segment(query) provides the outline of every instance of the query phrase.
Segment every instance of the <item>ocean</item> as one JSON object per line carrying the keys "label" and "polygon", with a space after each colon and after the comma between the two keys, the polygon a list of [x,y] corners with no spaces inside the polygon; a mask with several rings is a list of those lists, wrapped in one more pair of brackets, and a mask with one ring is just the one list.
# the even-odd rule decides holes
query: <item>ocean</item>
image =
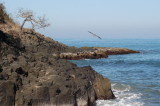
{"label": "ocean", "polygon": [[97,106],[160,106],[160,39],[108,39],[98,40],[100,39],[94,40],[88,39],[84,40],[78,39],[73,40],[67,39],[58,39],[58,41],[70,46],[82,47],[86,46],[91,47],[118,47],[127,48],[140,51],[141,52],[136,54],[116,55],[110,55],[108,58],[98,59],[73,60],[71,61],[81,67],[84,66],[92,66],[94,70],[106,77],[110,79],[113,92],[117,98],[113,100],[97,100],[96,103]]}

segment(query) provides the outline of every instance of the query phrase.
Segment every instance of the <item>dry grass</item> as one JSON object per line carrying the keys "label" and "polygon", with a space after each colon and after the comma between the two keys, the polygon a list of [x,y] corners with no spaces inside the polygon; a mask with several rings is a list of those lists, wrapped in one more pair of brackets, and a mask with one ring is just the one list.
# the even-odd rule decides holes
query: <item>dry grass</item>
{"label": "dry grass", "polygon": [[9,34],[18,33],[20,32],[20,25],[16,24],[10,16],[9,13],[8,15],[3,4],[1,2],[0,4],[0,30],[2,30],[4,32]]}
{"label": "dry grass", "polygon": [[7,24],[0,24],[0,30],[1,30],[6,33],[10,34],[14,34],[13,35],[21,32],[20,27],[19,25],[12,23],[8,22]]}
{"label": "dry grass", "polygon": [[3,4],[1,2],[0,4],[0,23],[4,23],[9,22],[14,23],[13,19],[9,16],[9,13],[8,15]]}

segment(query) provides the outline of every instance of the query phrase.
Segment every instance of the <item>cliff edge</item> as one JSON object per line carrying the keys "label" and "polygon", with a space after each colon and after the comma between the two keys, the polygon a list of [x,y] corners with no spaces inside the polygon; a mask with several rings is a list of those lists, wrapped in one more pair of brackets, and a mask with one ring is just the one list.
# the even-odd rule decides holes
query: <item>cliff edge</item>
{"label": "cliff edge", "polygon": [[58,106],[62,105],[67,106],[93,106],[96,100],[101,99],[105,100],[110,99],[114,99],[115,97],[111,89],[111,84],[109,80],[96,72],[90,66],[82,67],[78,67],[74,64],[66,60],[68,59],[72,60],[85,59],[90,59],[105,58],[109,55],[125,54],[134,53],[140,53],[137,51],[135,51],[124,48],[92,47],[85,47],[81,48],[71,47],[67,46],[41,34],[31,29],[24,28],[21,30],[20,26],[13,21],[5,11],[4,7],[0,2],[0,106]]}
{"label": "cliff edge", "polygon": [[115,97],[111,89],[111,85],[109,80],[96,72],[89,66],[85,67],[78,67],[74,64],[64,59],[60,59],[52,54],[59,54],[63,52],[78,51],[80,49],[73,47],[69,47],[65,45],[53,40],[30,29],[23,29],[23,31],[19,30],[19,27],[14,24],[8,24],[4,23],[0,25],[0,96],[1,94],[0,103],[3,106],[34,106],[57,105],[63,105],[86,106],[92,106],[97,99],[111,99],[115,98]]}

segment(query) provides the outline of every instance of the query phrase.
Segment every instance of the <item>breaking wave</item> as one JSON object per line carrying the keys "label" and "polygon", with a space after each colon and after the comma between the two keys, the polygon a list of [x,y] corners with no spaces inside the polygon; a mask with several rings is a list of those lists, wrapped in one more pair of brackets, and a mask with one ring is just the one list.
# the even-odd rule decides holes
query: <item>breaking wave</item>
{"label": "breaking wave", "polygon": [[128,85],[121,84],[115,83],[112,84],[112,89],[116,97],[116,99],[112,100],[97,100],[96,102],[96,106],[144,106],[144,103],[141,101],[140,101],[142,94],[140,93],[136,93],[132,92],[132,88]]}

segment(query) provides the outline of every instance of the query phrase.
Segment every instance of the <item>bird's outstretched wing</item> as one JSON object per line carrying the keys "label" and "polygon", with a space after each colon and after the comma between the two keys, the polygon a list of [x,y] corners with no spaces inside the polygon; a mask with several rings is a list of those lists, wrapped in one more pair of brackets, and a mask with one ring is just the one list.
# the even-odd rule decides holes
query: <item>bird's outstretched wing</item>
{"label": "bird's outstretched wing", "polygon": [[98,39],[103,39],[101,37],[95,34],[90,31],[87,31],[94,36],[100,38]]}

